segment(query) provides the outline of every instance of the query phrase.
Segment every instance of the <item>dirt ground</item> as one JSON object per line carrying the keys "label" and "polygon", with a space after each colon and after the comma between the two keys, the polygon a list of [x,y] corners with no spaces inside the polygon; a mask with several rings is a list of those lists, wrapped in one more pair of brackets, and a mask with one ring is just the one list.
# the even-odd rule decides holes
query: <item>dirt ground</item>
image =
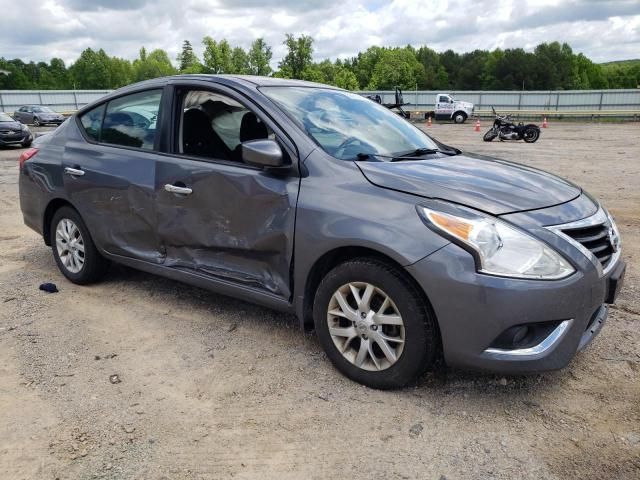
{"label": "dirt ground", "polygon": [[[640,470],[640,123],[598,124],[551,123],[537,144],[482,143],[486,122],[478,134],[471,125],[435,125],[429,129],[437,138],[466,150],[489,154],[546,169],[575,181],[603,201],[616,217],[623,237],[624,257],[629,264],[625,287],[601,335],[563,371],[525,377],[505,377],[448,370],[425,376],[417,387],[393,392],[374,391],[349,381],[332,368],[313,334],[302,334],[294,318],[202,290],[121,267],[113,267],[104,283],[88,287],[75,286],[62,278],[41,238],[22,224],[17,192],[17,149],[0,150],[0,478],[5,479],[293,479],[359,478],[402,479],[639,479]],[[48,295],[37,288],[44,281],[57,283],[60,293]]]}

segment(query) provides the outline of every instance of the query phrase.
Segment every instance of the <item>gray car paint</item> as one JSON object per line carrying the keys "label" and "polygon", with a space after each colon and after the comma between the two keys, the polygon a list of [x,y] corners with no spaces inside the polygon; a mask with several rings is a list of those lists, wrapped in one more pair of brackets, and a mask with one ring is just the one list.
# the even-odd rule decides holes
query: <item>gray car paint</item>
{"label": "gray car paint", "polygon": [[[263,85],[317,85],[281,79],[203,75],[152,80],[121,89],[81,111],[78,115],[106,100],[137,91],[164,86],[163,109],[169,108],[176,87],[215,88],[244,102],[269,124],[292,163],[287,173],[184,158],[172,152],[171,138],[175,133],[170,115],[160,113],[156,153],[130,148],[99,145],[85,138],[75,117],[39,145],[42,151],[26,164],[20,175],[20,202],[26,224],[47,236],[46,220],[56,202],[69,202],[82,214],[100,251],[108,258],[130,266],[298,315],[302,325],[311,321],[308,314],[314,295],[308,288],[318,265],[335,253],[354,248],[384,256],[406,269],[424,290],[438,320],[442,334],[445,357],[451,365],[525,371],[563,366],[575,352],[581,331],[593,308],[602,304],[607,278],[598,276],[595,267],[580,251],[542,226],[569,222],[589,215],[597,205],[572,184],[549,174],[506,162],[469,155],[390,164],[337,160],[322,150],[259,89]],[[429,198],[439,198],[498,214],[558,249],[578,270],[567,279],[552,282],[498,278],[477,273],[470,254],[424,226],[414,207]],[[482,357],[482,350],[507,327],[529,321],[557,320],[575,317],[571,333],[559,348],[565,353],[520,365],[501,366],[502,362]],[[163,184],[179,181],[195,189],[199,195],[183,198],[163,191]],[[64,164],[90,171],[82,178],[67,177],[61,172]],[[447,171],[455,172],[447,183]]]}

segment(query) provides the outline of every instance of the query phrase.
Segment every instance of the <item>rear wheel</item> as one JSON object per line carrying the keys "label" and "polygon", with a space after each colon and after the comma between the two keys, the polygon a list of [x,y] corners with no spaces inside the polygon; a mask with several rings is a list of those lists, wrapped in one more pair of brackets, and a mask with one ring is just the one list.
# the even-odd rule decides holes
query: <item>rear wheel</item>
{"label": "rear wheel", "polygon": [[537,141],[539,137],[540,133],[538,129],[534,128],[526,128],[523,133],[523,138],[526,143],[533,143]]}
{"label": "rear wheel", "polygon": [[106,272],[109,262],[99,254],[93,242],[88,230],[79,214],[73,209],[69,207],[61,207],[53,216],[50,228],[51,242],[54,258],[61,272],[72,282],[78,284],[88,284],[98,281]]}
{"label": "rear wheel", "polygon": [[314,302],[314,321],[320,342],[332,363],[346,376],[369,387],[383,389],[400,388],[416,380],[435,360],[439,339],[434,318],[418,288],[397,268],[375,259],[362,258],[340,264],[327,274],[320,284]]}
{"label": "rear wheel", "polygon": [[33,123],[34,126],[40,126],[41,124],[40,119],[36,116],[34,116]]}

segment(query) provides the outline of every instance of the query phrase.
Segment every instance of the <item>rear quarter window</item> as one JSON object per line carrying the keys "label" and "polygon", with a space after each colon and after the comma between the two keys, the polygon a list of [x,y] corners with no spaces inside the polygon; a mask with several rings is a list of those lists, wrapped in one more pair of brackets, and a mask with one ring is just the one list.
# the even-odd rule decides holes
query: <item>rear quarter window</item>
{"label": "rear quarter window", "polygon": [[81,123],[84,130],[88,137],[96,141],[99,141],[102,124],[102,122],[104,115],[105,105],[103,104],[83,114],[80,118]]}

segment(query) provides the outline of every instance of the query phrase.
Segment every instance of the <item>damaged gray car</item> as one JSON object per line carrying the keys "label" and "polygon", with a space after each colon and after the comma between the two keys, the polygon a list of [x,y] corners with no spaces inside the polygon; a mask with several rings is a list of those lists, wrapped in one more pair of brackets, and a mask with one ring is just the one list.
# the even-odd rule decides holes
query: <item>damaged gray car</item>
{"label": "damaged gray car", "polygon": [[20,157],[20,201],[25,223],[42,235],[62,273],[77,285],[99,281],[112,261],[297,315],[302,328],[314,328],[331,362],[348,377],[374,388],[397,388],[412,382],[441,358],[450,366],[513,373],[535,372],[563,367],[600,332],[624,279],[618,228],[605,208],[577,186],[549,173],[501,160],[466,153],[444,145],[385,108],[362,97],[337,88],[300,81],[244,76],[189,75],[155,79],[120,89],[86,107]]}

